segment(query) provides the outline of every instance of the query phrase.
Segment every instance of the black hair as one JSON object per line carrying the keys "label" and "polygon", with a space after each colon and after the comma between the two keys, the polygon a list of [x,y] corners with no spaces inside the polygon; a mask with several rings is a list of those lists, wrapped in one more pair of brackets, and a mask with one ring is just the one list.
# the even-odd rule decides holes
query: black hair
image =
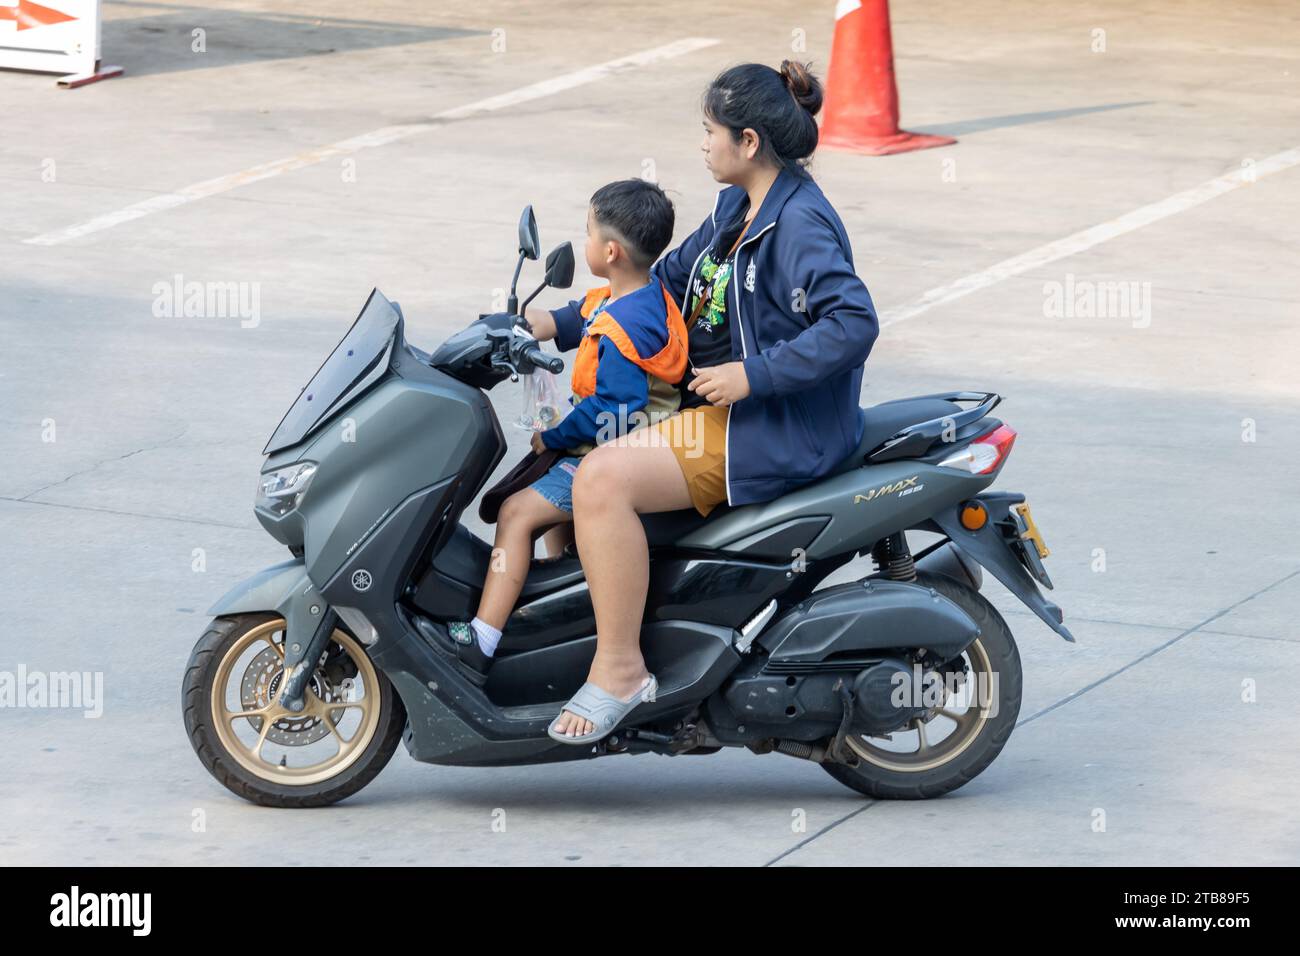
{"label": "black hair", "polygon": [[647,269],[658,259],[671,240],[674,228],[675,217],[672,203],[658,185],[642,179],[634,178],[614,182],[600,188],[591,198],[593,217],[597,224],[609,228],[623,244],[634,266]]}
{"label": "black hair", "polygon": [[751,63],[733,67],[718,75],[705,92],[702,105],[705,115],[714,122],[729,128],[735,141],[739,143],[743,129],[752,128],[759,136],[759,156],[780,168],[801,172],[818,144],[818,127],[814,117],[821,108],[823,96],[821,84],[804,63],[785,59],[779,71],[763,64]]}

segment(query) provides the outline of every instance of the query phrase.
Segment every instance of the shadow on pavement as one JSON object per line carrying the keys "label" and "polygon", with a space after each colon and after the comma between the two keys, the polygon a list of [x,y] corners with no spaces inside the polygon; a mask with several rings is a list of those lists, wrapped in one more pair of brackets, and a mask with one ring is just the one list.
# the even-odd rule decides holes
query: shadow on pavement
{"label": "shadow on pavement", "polygon": [[[288,59],[484,35],[482,31],[248,11],[224,10],[145,3],[128,3],[128,8],[155,7],[168,12],[128,18],[106,18],[102,25],[102,47],[111,62],[125,66],[127,77],[222,67],[252,62]],[[204,52],[194,52],[195,29],[203,29]]]}
{"label": "shadow on pavement", "polygon": [[1076,116],[1148,105],[1154,101],[1129,102],[1028,113],[999,115],[935,125],[917,126],[915,131],[933,135],[958,136],[989,130],[1069,118]]}

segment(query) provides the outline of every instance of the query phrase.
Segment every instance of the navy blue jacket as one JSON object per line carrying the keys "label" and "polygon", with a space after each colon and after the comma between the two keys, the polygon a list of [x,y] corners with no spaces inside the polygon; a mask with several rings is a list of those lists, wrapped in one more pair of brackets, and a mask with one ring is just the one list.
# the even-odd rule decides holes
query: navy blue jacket
{"label": "navy blue jacket", "polygon": [[[617,345],[602,334],[598,341],[594,392],[586,397],[575,395],[570,399],[572,410],[558,425],[539,433],[546,448],[579,451],[596,444],[603,433],[621,434],[629,427],[635,427],[640,412],[667,414],[664,410],[651,408],[651,374],[622,353]],[[651,280],[646,286],[623,296],[605,308],[640,355],[652,356],[663,349],[669,334],[664,291],[658,282]],[[556,325],[555,345],[561,352],[579,348],[599,313],[594,309],[585,318],[583,312],[586,302],[596,302],[604,287],[551,312]],[[673,397],[672,411],[677,407],[675,390],[667,390]],[[574,364],[574,381],[578,381],[579,363]]]}
{"label": "navy blue jacket", "polygon": [[[773,184],[738,250],[728,290],[727,320],[730,326],[733,359],[743,362],[752,395],[731,406],[728,417],[726,459],[728,504],[740,505],[770,500],[828,474],[844,461],[862,439],[863,417],[859,402],[864,363],[878,334],[878,319],[868,290],[854,271],[851,248],[843,224],[817,185],[808,177],[783,170]],[[745,190],[734,186],[719,192],[712,215],[686,240],[657,263],[652,271],[687,310],[685,301],[701,257],[713,244],[718,228],[738,218],[747,201]]]}

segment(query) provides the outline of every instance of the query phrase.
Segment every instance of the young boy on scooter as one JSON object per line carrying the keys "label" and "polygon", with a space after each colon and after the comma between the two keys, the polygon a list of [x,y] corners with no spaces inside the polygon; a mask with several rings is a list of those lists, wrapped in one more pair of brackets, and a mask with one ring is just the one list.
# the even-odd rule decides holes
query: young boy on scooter
{"label": "young boy on scooter", "polygon": [[541,532],[572,523],[572,482],[582,456],[598,444],[641,425],[656,422],[678,410],[679,394],[676,385],[685,373],[687,335],[681,314],[669,293],[648,271],[671,240],[674,223],[673,205],[657,185],[636,178],[607,184],[592,195],[587,218],[586,262],[592,274],[609,282],[558,310],[528,309],[525,318],[538,340],[554,339],[560,351],[579,349],[572,368],[572,409],[558,425],[532,435],[533,452],[560,451],[563,455],[541,478],[503,501],[498,514],[493,556],[475,618],[467,623],[454,623],[448,628],[464,673],[482,687],[507,620],[521,592],[533,554],[534,541]]}

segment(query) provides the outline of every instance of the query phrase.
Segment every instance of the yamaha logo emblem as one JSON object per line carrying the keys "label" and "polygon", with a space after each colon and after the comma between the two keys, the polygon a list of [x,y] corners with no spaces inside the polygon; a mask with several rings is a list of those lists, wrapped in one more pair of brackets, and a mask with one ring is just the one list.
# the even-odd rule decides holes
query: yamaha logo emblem
{"label": "yamaha logo emblem", "polygon": [[361,569],[353,573],[351,580],[352,585],[355,590],[359,592],[364,592],[370,589],[373,582],[372,575],[367,570]]}

